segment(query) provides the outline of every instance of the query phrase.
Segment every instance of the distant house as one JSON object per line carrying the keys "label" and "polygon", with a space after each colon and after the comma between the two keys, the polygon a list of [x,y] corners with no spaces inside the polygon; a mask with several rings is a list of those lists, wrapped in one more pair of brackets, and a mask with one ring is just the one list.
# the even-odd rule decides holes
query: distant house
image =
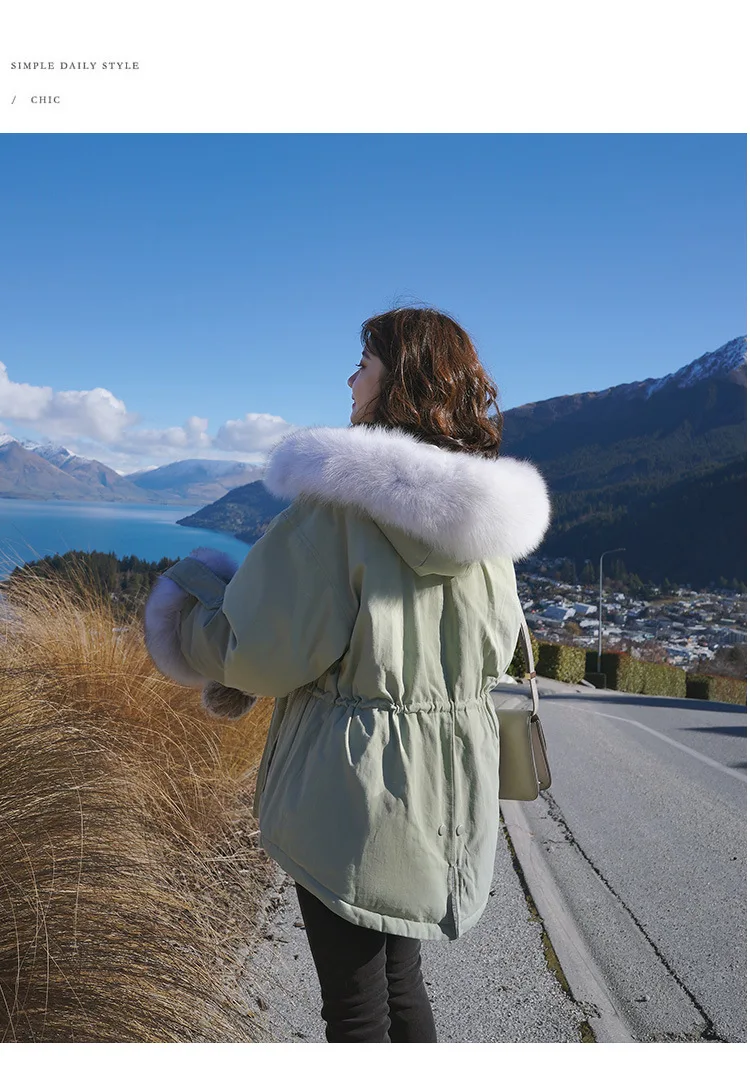
{"label": "distant house", "polygon": [[690,653],[685,649],[680,649],[667,646],[666,649],[667,657],[670,663],[674,665],[683,666],[689,665],[690,661]]}
{"label": "distant house", "polygon": [[576,616],[582,616],[587,617],[596,613],[596,606],[577,602],[573,604],[573,609]]}
{"label": "distant house", "polygon": [[575,616],[575,608],[555,605],[550,605],[543,611],[541,615],[545,620],[561,624]]}

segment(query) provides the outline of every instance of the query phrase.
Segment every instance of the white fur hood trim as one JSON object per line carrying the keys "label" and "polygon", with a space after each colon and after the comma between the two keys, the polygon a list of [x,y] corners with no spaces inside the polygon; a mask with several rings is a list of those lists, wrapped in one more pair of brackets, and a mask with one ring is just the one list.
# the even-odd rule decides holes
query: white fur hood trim
{"label": "white fur hood trim", "polygon": [[313,427],[298,430],[280,440],[270,452],[263,481],[269,492],[279,499],[293,499],[303,494],[330,503],[347,505],[423,541],[433,549],[458,562],[475,562],[503,555],[517,561],[538,547],[550,522],[550,502],[545,481],[530,462],[502,457],[492,460],[465,452],[449,451],[424,442],[409,433],[380,426],[373,428],[354,426],[345,428]]}

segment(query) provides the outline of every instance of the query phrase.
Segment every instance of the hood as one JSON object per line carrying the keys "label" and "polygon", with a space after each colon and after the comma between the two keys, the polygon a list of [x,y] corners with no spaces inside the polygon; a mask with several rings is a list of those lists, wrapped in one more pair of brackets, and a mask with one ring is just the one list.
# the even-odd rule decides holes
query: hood
{"label": "hood", "polygon": [[403,558],[419,574],[459,575],[471,563],[504,556],[516,561],[528,555],[540,544],[550,520],[550,503],[545,481],[530,462],[502,457],[492,460],[471,453],[447,451],[396,428],[351,426],[345,428],[315,427],[299,429],[281,439],[270,451],[262,481],[275,498],[292,500],[303,495],[326,503],[346,505],[371,517]]}

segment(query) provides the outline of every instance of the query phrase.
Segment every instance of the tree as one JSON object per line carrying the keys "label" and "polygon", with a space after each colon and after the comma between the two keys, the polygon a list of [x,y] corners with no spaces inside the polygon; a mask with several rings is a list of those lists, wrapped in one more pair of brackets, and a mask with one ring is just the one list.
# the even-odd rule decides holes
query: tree
{"label": "tree", "polygon": [[702,673],[745,679],[747,672],[747,645],[738,643],[729,646],[721,647],[716,651],[713,658],[702,662],[700,668]]}
{"label": "tree", "polygon": [[637,573],[632,573],[628,576],[628,580],[627,584],[629,593],[635,597],[639,597],[644,585]]}
{"label": "tree", "polygon": [[629,649],[633,657],[642,661],[653,662],[662,664],[668,662],[668,654],[664,644],[656,640],[649,640],[636,646],[628,647],[626,645],[625,650]]}
{"label": "tree", "polygon": [[573,561],[566,557],[560,564],[558,570],[558,579],[562,582],[573,584],[577,583],[575,565]]}
{"label": "tree", "polygon": [[71,550],[65,553],[48,556],[13,569],[10,576],[0,584],[0,589],[11,596],[16,586],[31,577],[58,580],[69,588],[75,597],[89,597],[91,592],[112,604],[113,615],[122,620],[141,616],[145,601],[158,575],[175,562],[169,558],[163,558],[157,563],[150,563],[131,556],[119,561],[114,553],[91,552]]}
{"label": "tree", "polygon": [[617,583],[624,586],[628,575],[625,564],[622,559],[616,558],[612,565],[611,578]]}
{"label": "tree", "polygon": [[581,577],[581,583],[587,585],[591,585],[597,582],[597,577],[592,563],[589,559],[584,562]]}

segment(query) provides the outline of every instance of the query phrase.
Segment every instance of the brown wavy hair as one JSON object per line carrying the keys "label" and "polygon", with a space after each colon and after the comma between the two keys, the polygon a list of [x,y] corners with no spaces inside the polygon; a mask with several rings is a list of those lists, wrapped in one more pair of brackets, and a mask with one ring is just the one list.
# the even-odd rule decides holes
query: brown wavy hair
{"label": "brown wavy hair", "polygon": [[[386,369],[372,417],[363,425],[402,429],[424,441],[449,450],[469,452],[489,458],[497,457],[502,435],[502,417],[497,404],[498,389],[482,365],[470,335],[449,316],[435,309],[405,307],[391,310],[372,317],[363,323],[360,338],[363,347],[380,359]],[[494,405],[495,412],[491,417],[489,411]]]}

